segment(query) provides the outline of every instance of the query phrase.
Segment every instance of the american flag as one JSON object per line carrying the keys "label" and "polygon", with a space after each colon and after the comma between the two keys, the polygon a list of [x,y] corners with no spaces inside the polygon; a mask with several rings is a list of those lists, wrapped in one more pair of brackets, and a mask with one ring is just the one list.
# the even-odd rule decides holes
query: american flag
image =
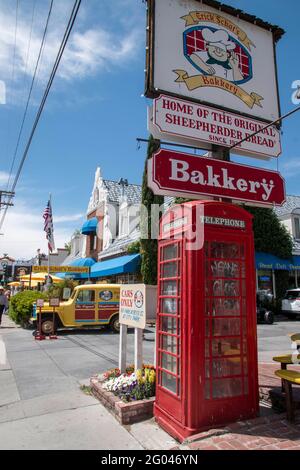
{"label": "american flag", "polygon": [[48,241],[48,247],[50,252],[55,251],[54,234],[53,224],[52,211],[51,203],[50,198],[49,200],[43,214],[44,222],[44,230],[46,233],[46,238]]}

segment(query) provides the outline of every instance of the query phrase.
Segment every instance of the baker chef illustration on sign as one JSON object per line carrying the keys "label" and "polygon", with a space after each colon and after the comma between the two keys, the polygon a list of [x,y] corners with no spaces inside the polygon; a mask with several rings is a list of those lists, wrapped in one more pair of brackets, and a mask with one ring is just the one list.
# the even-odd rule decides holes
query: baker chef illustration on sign
{"label": "baker chef illustration on sign", "polygon": [[239,82],[244,78],[240,68],[238,55],[234,51],[236,44],[230,40],[228,33],[224,30],[220,29],[214,31],[208,28],[204,28],[202,31],[202,35],[206,45],[206,50],[193,52],[190,57],[197,66],[206,74],[220,77],[232,82]]}

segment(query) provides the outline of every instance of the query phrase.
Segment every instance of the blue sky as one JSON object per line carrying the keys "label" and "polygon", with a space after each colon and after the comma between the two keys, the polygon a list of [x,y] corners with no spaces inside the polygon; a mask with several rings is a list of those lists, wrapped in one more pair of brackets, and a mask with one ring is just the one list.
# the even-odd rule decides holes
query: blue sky
{"label": "blue sky", "polygon": [[[62,245],[83,222],[92,187],[96,167],[100,165],[104,178],[111,179],[127,178],[132,183],[141,183],[146,146],[137,151],[136,137],[147,137],[146,109],[148,101],[142,97],[144,87],[145,37],[145,6],[141,0],[83,0],[81,9],[74,30],[36,133],[18,185],[14,208],[10,209],[3,230],[5,235],[0,237],[0,254],[6,252],[15,257],[31,257],[37,248],[46,249],[41,216],[49,194],[52,193],[55,219],[56,245]],[[2,151],[0,155],[0,187],[5,187],[32,73],[50,0],[37,0],[35,10],[29,53],[28,48],[30,29],[34,0],[20,0],[16,46],[14,55],[15,0],[2,0],[0,6],[0,79],[5,81],[7,88],[7,103],[0,106],[0,134]],[[278,44],[277,51],[281,106],[283,114],[296,106],[291,101],[293,81],[300,80],[299,41],[299,26],[300,4],[297,0],[285,0],[284,4],[278,0],[247,0],[228,0],[226,3],[260,17],[285,29],[287,33]],[[49,32],[21,146],[21,151],[31,128],[32,121],[63,33],[73,0],[56,0],[49,26]],[[300,194],[298,181],[300,173],[299,145],[300,141],[298,126],[300,115],[296,114],[283,124],[283,153],[278,162],[279,169],[286,178],[287,194]],[[257,160],[234,157],[233,160],[273,169],[277,169],[277,161],[263,163]],[[17,163],[21,155],[19,151]]]}

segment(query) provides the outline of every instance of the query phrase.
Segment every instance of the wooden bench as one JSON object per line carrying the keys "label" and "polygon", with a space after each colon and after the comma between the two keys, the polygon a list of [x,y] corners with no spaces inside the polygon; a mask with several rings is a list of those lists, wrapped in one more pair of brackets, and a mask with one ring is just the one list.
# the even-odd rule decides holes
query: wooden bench
{"label": "wooden bench", "polygon": [[292,370],[286,370],[282,369],[275,371],[275,375],[281,379],[284,387],[286,399],[286,403],[287,417],[288,421],[293,422],[295,418],[294,406],[292,389],[292,385],[300,385],[300,372]]}

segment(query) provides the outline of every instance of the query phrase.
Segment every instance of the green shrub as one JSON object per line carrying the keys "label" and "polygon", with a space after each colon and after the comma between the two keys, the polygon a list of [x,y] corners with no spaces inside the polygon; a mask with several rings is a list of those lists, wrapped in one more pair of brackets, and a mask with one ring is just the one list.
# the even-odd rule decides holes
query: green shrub
{"label": "green shrub", "polygon": [[47,300],[48,296],[46,293],[35,291],[26,290],[15,295],[11,297],[9,307],[9,315],[12,320],[18,324],[24,326],[28,324],[29,320],[32,315],[33,309],[33,304],[37,299],[41,298]]}
{"label": "green shrub", "polygon": [[63,279],[61,282],[53,284],[48,290],[49,298],[58,298],[63,301],[63,292],[64,288],[70,288],[72,293],[74,289],[78,284],[78,282],[68,279]]}

